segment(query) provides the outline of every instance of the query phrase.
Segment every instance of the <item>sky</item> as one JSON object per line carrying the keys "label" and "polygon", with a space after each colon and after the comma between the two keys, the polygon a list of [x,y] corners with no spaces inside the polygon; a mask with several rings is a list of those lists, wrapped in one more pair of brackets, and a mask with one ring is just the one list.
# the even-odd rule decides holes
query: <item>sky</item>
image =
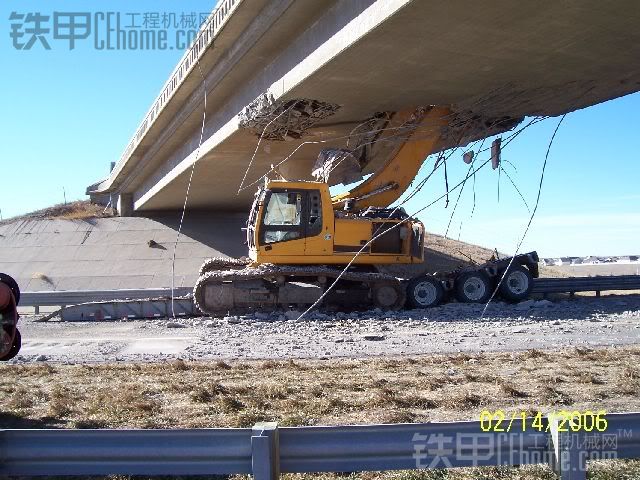
{"label": "sky", "polygon": [[[145,17],[149,19],[172,13],[177,23],[183,14],[210,12],[216,0],[188,0],[171,4],[142,0],[135,3],[118,0],[92,2],[89,12],[86,1],[26,1],[4,2],[0,8],[0,57],[5,68],[0,78],[0,104],[3,113],[0,128],[0,162],[3,182],[0,191],[0,214],[4,219],[58,203],[85,198],[85,187],[108,176],[110,163],[117,160],[183,53],[176,40],[176,28],[168,29],[167,49],[145,50],[97,50],[93,36],[77,42],[72,51],[68,40],[46,37],[51,48],[47,51],[39,40],[28,50],[15,48],[11,36],[11,14],[67,12],[87,13],[120,12],[122,23],[142,24]],[[543,256],[616,255],[640,254],[640,150],[637,145],[640,122],[640,92],[568,114],[557,132],[548,159],[538,209],[520,251],[536,250]],[[448,232],[449,236],[513,254],[531,215],[505,174],[510,176],[532,210],[535,203],[542,167],[550,138],[559,120],[553,117],[526,130],[503,151],[503,174],[486,167],[476,175],[474,212],[472,182],[467,181]],[[431,232],[445,234],[458,195],[452,191],[448,208],[443,200],[417,214]],[[418,211],[445,192],[442,168],[435,174],[414,199],[404,205],[409,214]],[[447,161],[449,181],[451,188],[465,176],[467,167],[458,152]],[[418,180],[430,172],[434,164],[432,157],[426,161]]]}

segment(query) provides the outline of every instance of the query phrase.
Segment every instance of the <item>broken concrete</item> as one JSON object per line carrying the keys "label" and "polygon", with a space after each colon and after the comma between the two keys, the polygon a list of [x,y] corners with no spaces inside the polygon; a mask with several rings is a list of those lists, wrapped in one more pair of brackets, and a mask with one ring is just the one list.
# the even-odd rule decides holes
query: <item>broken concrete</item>
{"label": "broken concrete", "polygon": [[312,174],[317,181],[330,182],[335,185],[340,183],[345,185],[362,180],[363,178],[360,164],[352,152],[346,149],[324,149],[319,154],[316,162],[313,167]]}
{"label": "broken concrete", "polygon": [[296,99],[284,101],[276,101],[272,95],[265,93],[248,105],[239,115],[239,124],[241,128],[248,129],[260,138],[267,140],[289,141],[302,138],[316,124],[336,113],[340,106],[316,100],[304,99]]}

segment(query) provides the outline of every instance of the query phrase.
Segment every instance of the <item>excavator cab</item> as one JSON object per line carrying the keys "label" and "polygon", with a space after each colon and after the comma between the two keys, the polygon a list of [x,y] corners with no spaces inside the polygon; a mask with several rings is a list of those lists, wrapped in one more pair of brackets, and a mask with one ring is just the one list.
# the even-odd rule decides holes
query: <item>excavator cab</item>
{"label": "excavator cab", "polygon": [[[293,261],[293,257],[302,256],[311,253],[312,245],[318,242],[318,237],[326,230],[329,234],[324,243],[330,242],[332,226],[329,222],[323,226],[323,217],[334,219],[327,184],[315,182],[298,182],[272,181],[257,191],[249,218],[247,232],[250,258],[259,263],[278,263],[274,257],[288,257],[289,261]],[[330,249],[326,248],[316,253],[328,253]],[[326,213],[323,212],[323,205],[328,209]],[[295,263],[308,263],[303,261]]]}
{"label": "excavator cab", "polygon": [[256,195],[248,223],[248,244],[250,248],[249,256],[254,264],[328,265],[345,265],[351,262],[361,265],[370,265],[398,263],[419,263],[423,260],[424,228],[422,223],[409,217],[400,209],[377,209],[369,208],[364,211],[352,212],[337,210],[330,194],[328,185],[323,182],[307,182],[269,181]]}

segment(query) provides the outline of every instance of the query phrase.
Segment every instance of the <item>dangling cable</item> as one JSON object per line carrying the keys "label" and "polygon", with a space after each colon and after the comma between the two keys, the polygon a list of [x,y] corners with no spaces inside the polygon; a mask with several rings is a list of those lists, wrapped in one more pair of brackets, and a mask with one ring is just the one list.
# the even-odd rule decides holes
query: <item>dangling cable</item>
{"label": "dangling cable", "polygon": [[202,81],[204,96],[204,103],[202,123],[199,144],[196,152],[195,159],[192,165],[186,192],[181,216],[172,255],[171,289],[171,306],[173,318],[176,318],[174,300],[175,278],[175,265],[177,246],[180,238],[187,207],[188,200],[196,163],[198,162],[200,150],[203,140],[206,119],[207,97],[206,79],[204,76],[199,59],[197,56],[197,64]]}
{"label": "dangling cable", "polygon": [[504,271],[490,298],[485,305],[480,318],[483,318],[489,305],[495,296],[499,289],[516,256],[517,256],[529,230],[538,208],[547,164],[551,148],[560,126],[564,120],[567,114],[564,114],[559,121],[550,139],[543,164],[539,184],[536,201],[528,222],[521,239],[517,245],[516,250],[507,267]]}

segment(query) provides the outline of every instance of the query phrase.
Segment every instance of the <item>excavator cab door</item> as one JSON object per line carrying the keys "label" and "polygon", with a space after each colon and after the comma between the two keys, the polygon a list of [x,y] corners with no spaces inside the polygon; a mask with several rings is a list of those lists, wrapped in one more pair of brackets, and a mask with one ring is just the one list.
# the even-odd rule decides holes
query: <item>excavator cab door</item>
{"label": "excavator cab door", "polygon": [[304,191],[285,189],[267,191],[264,200],[264,205],[258,231],[259,248],[269,255],[304,255],[306,230],[305,219],[307,215],[305,209],[307,204]]}

